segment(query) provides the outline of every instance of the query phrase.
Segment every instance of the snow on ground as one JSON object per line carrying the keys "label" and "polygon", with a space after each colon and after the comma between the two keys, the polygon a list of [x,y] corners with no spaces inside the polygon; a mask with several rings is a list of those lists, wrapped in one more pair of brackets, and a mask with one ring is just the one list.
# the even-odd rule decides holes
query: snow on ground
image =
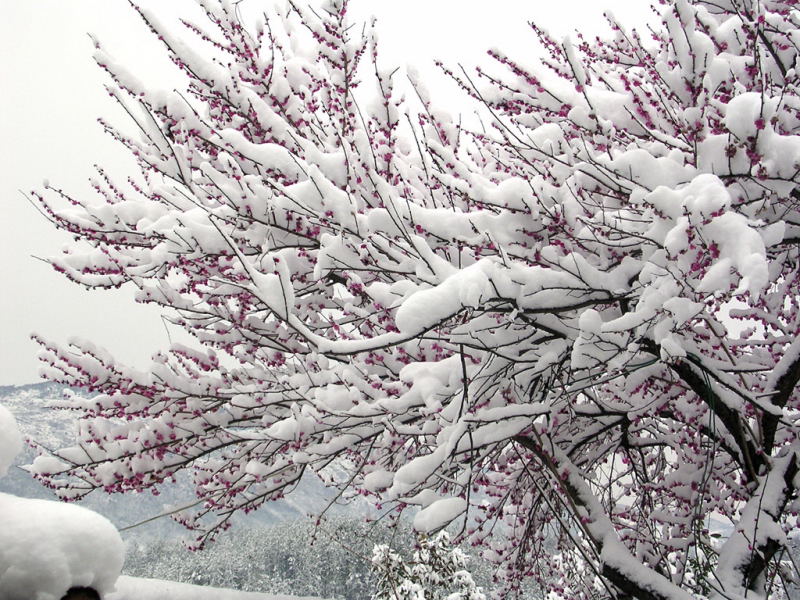
{"label": "snow on ground", "polygon": [[[299,597],[251,592],[245,592],[221,588],[197,586],[189,584],[150,579],[121,576],[116,582],[116,591],[107,596],[105,600],[303,600]],[[306,596],[304,600],[318,600]]]}

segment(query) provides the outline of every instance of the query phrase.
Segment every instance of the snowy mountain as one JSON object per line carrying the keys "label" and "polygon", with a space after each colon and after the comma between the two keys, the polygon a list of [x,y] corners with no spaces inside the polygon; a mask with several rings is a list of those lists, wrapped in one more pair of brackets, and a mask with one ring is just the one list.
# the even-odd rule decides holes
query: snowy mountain
{"label": "snowy mountain", "polygon": [[[77,429],[75,412],[48,408],[53,401],[61,398],[64,388],[51,382],[19,386],[0,386],[0,403],[13,413],[24,436],[45,448],[56,449],[70,445]],[[147,493],[109,495],[97,490],[81,501],[81,505],[101,513],[122,529],[192,502],[195,498],[189,478],[186,474],[175,484],[160,486],[158,497]],[[312,474],[306,477],[288,498],[266,504],[261,509],[239,521],[249,527],[262,527],[299,519],[323,510],[335,493]],[[24,497],[54,499],[53,493],[33,479],[21,466],[32,462],[38,452],[28,445],[6,477],[0,480],[0,491]],[[124,532],[128,537],[132,534],[164,537],[188,532],[169,518],[161,518]],[[351,505],[333,507],[333,514],[363,516],[369,508],[362,502]]]}

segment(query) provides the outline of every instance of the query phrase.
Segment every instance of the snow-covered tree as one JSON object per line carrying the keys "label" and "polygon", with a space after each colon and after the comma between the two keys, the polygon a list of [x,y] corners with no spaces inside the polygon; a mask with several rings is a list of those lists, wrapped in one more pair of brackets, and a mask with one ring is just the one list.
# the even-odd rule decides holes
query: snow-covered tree
{"label": "snow-covered tree", "polygon": [[377,592],[373,595],[374,600],[485,600],[485,596],[481,588],[476,585],[471,573],[467,569],[468,556],[459,548],[452,546],[449,533],[442,531],[432,538],[422,533],[418,538],[417,547],[409,561],[385,544],[376,544],[373,549],[372,563],[373,571],[377,576]]}
{"label": "snow-covered tree", "polygon": [[236,3],[201,0],[209,25],[185,24],[201,40],[188,45],[149,11],[138,10],[185,76],[186,86],[165,92],[147,89],[98,47],[95,58],[111,77],[109,90],[139,129],[132,136],[107,124],[108,131],[131,151],[142,171],[123,185],[98,171],[96,198],[77,198],[53,186],[35,195],[53,222],[80,240],[52,266],[88,289],[133,285],[141,302],[154,303],[198,342],[158,352],[146,372],[130,369],[86,341],[62,347],[41,339],[45,376],[92,393],[67,404],[84,412],[79,442],[33,470],[67,499],[99,489],[114,492],[154,488],[181,469],[193,469],[199,504],[179,516],[204,541],[232,518],[290,491],[303,474],[345,459],[352,473],[337,485],[374,497],[386,511],[421,506],[413,524],[426,533],[456,521],[510,588],[528,575],[560,598],[686,599],[698,594],[730,599],[775,594],[784,586],[787,534],[797,526],[800,286],[800,102],[797,72],[800,13],[794,0],[669,0],[662,2],[660,24],[645,38],[611,18],[608,39],[554,39],[532,24],[543,55],[514,58],[492,50],[497,67],[472,70],[441,66],[464,90],[463,121],[443,111],[413,74],[406,82],[380,59],[372,27],[349,22],[345,0],[307,6],[295,1],[256,24],[240,20]]}

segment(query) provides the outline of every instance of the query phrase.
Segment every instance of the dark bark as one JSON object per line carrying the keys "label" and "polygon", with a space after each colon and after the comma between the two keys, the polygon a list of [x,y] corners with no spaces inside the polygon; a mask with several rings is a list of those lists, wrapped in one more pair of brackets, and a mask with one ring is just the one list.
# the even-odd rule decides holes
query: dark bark
{"label": "dark bark", "polygon": [[[800,359],[794,361],[784,373],[776,382],[776,391],[771,400],[774,405],[781,408],[785,407],[800,380]],[[763,444],[763,449],[766,454],[770,454],[773,448],[775,436],[779,419],[779,415],[765,414],[762,420],[762,427],[764,439]]]}
{"label": "dark bark", "polygon": [[610,565],[603,565],[602,575],[625,595],[618,596],[617,600],[669,600],[669,598],[658,593],[644,588],[637,583],[632,581],[618,570]]}

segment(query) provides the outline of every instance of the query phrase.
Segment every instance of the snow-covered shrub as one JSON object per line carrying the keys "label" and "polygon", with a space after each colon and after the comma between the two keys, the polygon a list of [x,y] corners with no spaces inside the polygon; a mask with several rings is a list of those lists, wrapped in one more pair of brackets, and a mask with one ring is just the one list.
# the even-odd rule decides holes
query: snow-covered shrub
{"label": "snow-covered shrub", "polygon": [[69,589],[75,587],[91,587],[102,595],[112,591],[124,561],[124,547],[118,531],[108,520],[94,512],[78,506],[51,501],[22,498],[0,493],[0,597],[4,600],[60,600]]}
{"label": "snow-covered shrub", "polygon": [[452,545],[449,535],[445,532],[440,532],[432,538],[422,533],[417,540],[417,547],[410,559],[405,559],[386,544],[378,544],[373,547],[372,565],[377,578],[374,600],[485,600],[486,598],[481,588],[476,585],[471,573],[467,569],[468,556],[460,549]]}
{"label": "snow-covered shrub", "polygon": [[[139,301],[163,306],[170,320],[196,337],[196,348],[178,344],[155,354],[147,372],[130,369],[87,341],[64,347],[41,340],[44,374],[94,395],[70,403],[85,416],[78,442],[36,473],[66,497],[154,488],[181,470],[192,470],[198,504],[177,517],[204,542],[229,526],[234,512],[249,512],[293,489],[306,470],[319,471],[344,456],[353,470],[340,484],[374,499],[387,512],[419,507],[414,526],[430,533],[457,521],[512,591],[526,576],[565,600],[629,597],[683,600],[705,592],[733,599],[784,586],[779,568],[800,508],[800,202],[800,16],[796,0],[662,0],[659,22],[645,39],[612,18],[607,38],[556,40],[531,25],[545,55],[514,58],[493,50],[494,68],[448,71],[464,90],[463,112],[478,113],[474,127],[443,110],[412,74],[408,96],[399,93],[393,66],[383,64],[372,29],[349,21],[346,0],[294,2],[249,21],[245,2],[200,0],[209,24],[185,24],[206,52],[184,42],[151,11],[139,11],[185,77],[176,90],[149,90],[98,46],[95,58],[111,77],[110,92],[135,122],[133,136],[107,124],[108,132],[128,148],[142,172],[123,185],[99,170],[95,198],[76,198],[53,185],[35,196],[54,223],[81,241],[51,261],[56,270],[89,289],[132,285]],[[711,560],[696,561],[711,519],[722,521],[730,534]]]}

